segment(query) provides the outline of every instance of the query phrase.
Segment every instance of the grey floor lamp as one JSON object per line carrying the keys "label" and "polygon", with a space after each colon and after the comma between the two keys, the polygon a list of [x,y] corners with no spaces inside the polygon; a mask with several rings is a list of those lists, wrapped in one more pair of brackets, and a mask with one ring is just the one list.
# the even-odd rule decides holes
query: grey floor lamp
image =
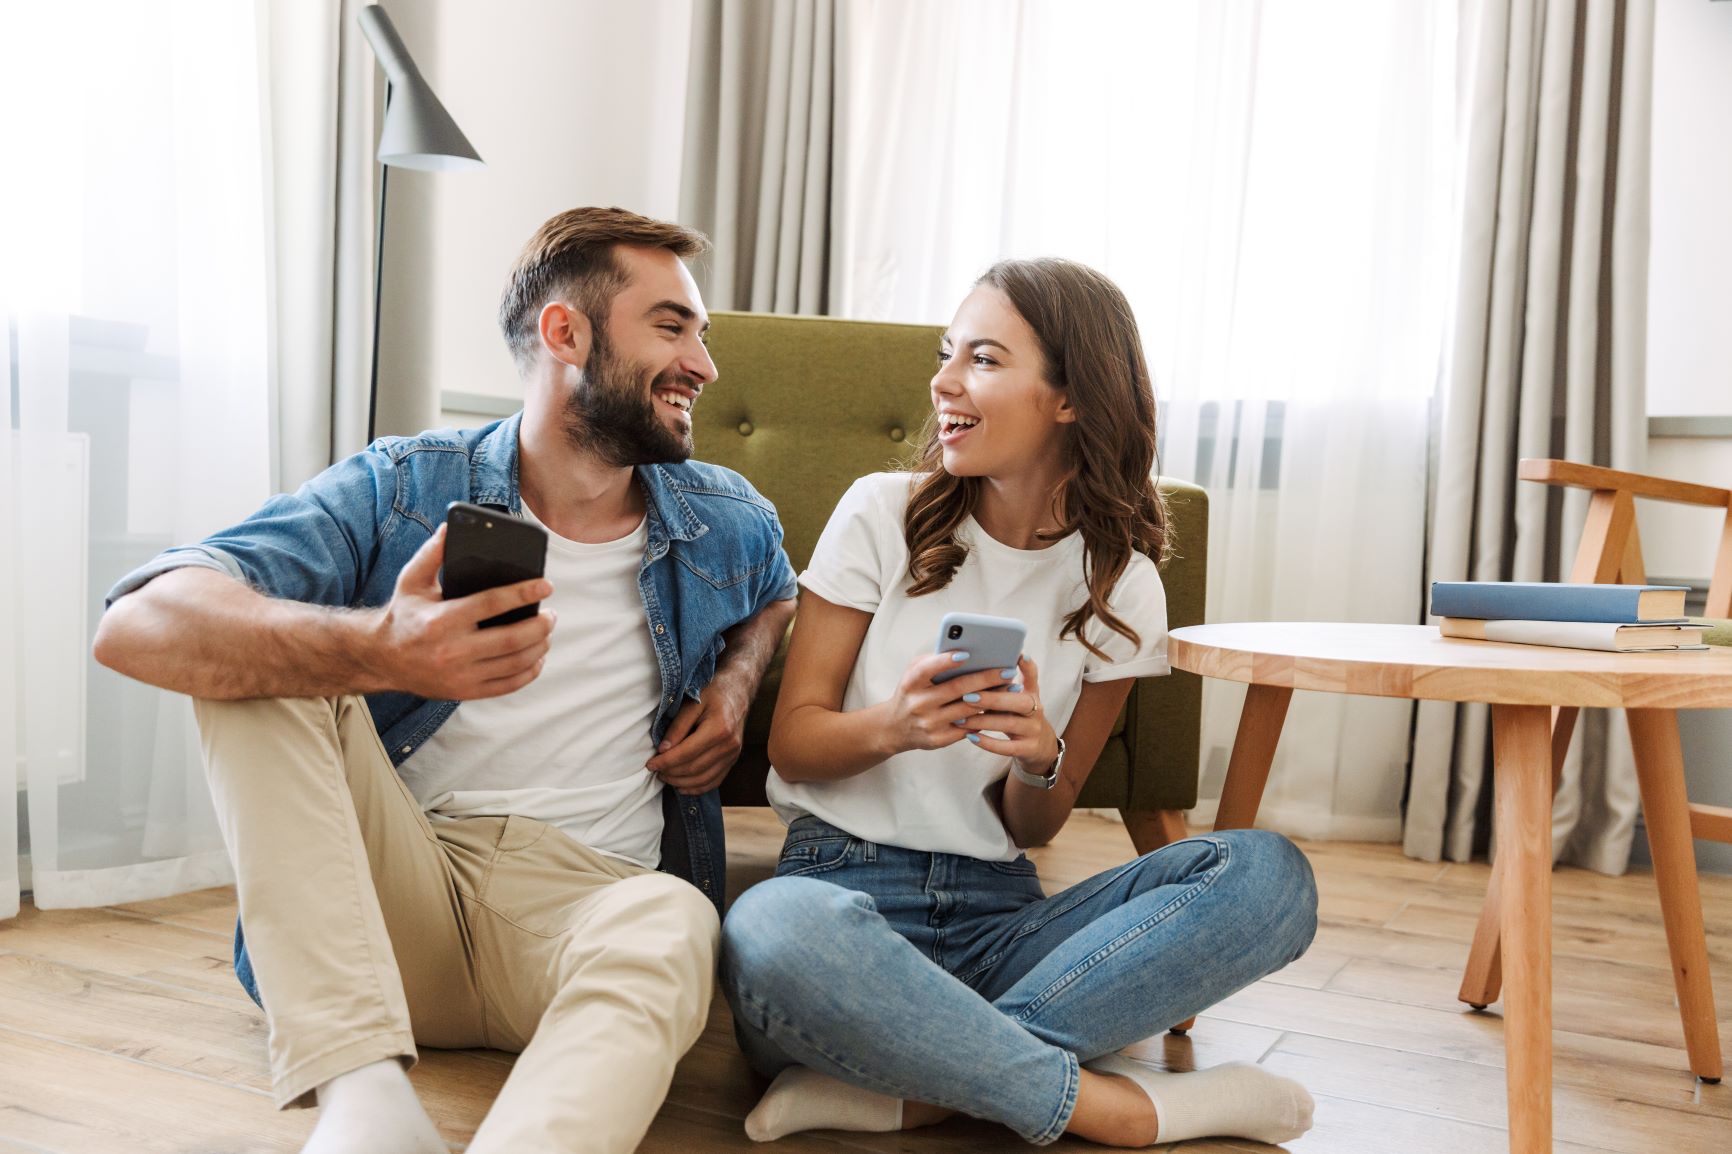
{"label": "grey floor lamp", "polygon": [[480,168],[485,165],[420,72],[386,11],[380,5],[367,5],[359,12],[358,21],[387,79],[383,125],[376,152],[380,170],[375,256],[374,313],[367,441],[375,438],[380,339],[379,329],[388,170],[396,166],[430,172]]}

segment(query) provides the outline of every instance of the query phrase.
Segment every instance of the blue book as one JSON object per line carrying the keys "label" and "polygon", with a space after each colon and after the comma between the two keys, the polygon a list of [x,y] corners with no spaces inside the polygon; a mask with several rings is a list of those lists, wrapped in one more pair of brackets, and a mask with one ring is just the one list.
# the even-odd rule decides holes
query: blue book
{"label": "blue book", "polygon": [[1430,609],[1434,616],[1489,620],[1568,621],[1632,624],[1642,622],[1683,621],[1686,587],[1616,584],[1583,584],[1532,582],[1433,582]]}

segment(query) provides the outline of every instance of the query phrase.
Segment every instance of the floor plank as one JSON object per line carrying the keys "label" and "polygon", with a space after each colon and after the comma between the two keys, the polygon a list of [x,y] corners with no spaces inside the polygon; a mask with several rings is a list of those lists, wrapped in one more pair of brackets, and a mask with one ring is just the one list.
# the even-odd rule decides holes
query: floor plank
{"label": "floor plank", "polygon": [[[234,891],[217,889],[101,910],[24,912],[0,933],[0,1154],[91,1154],[214,1151],[295,1151],[313,1122],[310,1111],[278,1113],[269,1104],[263,1017],[240,992],[228,967]],[[1291,966],[1209,1010],[1188,1037],[1160,1035],[1135,1047],[1137,1056],[1176,1071],[1228,1061],[1259,1062],[1307,1083],[1318,1100],[1316,1129],[1288,1147],[1299,1154],[1454,1154],[1505,1149],[1501,1007],[1473,1014],[1453,999],[1489,871],[1484,865],[1406,860],[1393,846],[1306,843],[1320,887],[1321,926],[1311,952]],[[1732,1086],[1699,1086],[1686,1070],[1668,959],[1651,874],[1614,878],[1563,868],[1554,873],[1557,1150],[1682,1154],[1732,1148]],[[640,1148],[648,1154],[756,1150],[741,1125],[763,1087],[738,1054],[726,1005],[717,997],[705,1033],[677,1069],[669,1099]],[[494,1051],[426,1051],[411,1076],[442,1134],[458,1150],[470,1139],[511,1068],[513,1057]],[[778,1154],[977,1154],[1026,1148],[1003,1128],[968,1118],[917,1131],[885,1135],[806,1133],[775,1144]],[[1131,857],[1123,825],[1081,813],[1050,846],[1031,852],[1051,892]],[[729,810],[730,895],[770,874],[782,829],[768,810]],[[1724,1044],[1732,1051],[1732,878],[1704,877],[1704,904]],[[1255,1142],[1203,1141],[1179,1144],[1187,1154],[1269,1151]],[[1090,1144],[1063,1138],[1054,1151],[1096,1150]]]}

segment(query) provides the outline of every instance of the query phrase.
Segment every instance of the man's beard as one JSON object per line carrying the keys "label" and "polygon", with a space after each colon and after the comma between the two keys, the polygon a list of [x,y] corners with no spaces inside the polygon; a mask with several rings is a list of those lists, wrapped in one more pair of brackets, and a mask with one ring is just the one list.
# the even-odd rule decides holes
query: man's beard
{"label": "man's beard", "polygon": [[600,326],[592,324],[593,344],[579,381],[567,397],[563,421],[566,437],[578,449],[595,455],[611,467],[630,467],[642,464],[683,462],[695,451],[690,432],[673,433],[659,418],[652,390],[661,386],[683,385],[696,391],[696,383],[687,374],[671,369],[657,376],[648,390],[641,386],[649,371],[642,365],[628,363],[615,355]]}

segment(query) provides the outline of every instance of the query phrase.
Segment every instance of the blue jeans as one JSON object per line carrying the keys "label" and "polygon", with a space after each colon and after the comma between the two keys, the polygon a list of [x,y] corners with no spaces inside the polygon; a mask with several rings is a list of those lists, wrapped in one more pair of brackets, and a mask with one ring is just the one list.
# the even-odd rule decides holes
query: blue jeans
{"label": "blue jeans", "polygon": [[922,1101],[1005,1124],[1033,1143],[1049,1143],[1064,1132],[1076,1104],[1080,1062],[1120,1049],[1180,1022],[1297,958],[1310,945],[1316,926],[1316,892],[1308,861],[1285,837],[1256,829],[1215,833],[1171,844],[1047,898],[1027,857],[999,863],[874,844],[808,816],[792,824],[774,877],[743,893],[724,920],[721,977],[741,1046],[752,1067],[768,1077],[795,1063],[886,1095]]}

